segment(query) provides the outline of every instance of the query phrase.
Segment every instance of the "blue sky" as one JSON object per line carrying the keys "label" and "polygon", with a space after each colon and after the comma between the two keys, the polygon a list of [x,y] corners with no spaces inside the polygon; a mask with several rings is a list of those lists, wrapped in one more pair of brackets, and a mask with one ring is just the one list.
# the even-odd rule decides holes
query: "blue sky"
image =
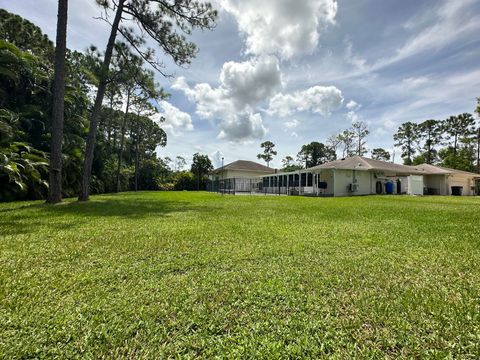
{"label": "blue sky", "polygon": [[[182,155],[188,158],[196,151],[210,155],[217,164],[223,154],[226,163],[239,159],[255,160],[262,141],[271,140],[277,145],[278,154],[272,165],[279,166],[286,155],[296,155],[301,145],[313,141],[325,141],[327,137],[349,127],[355,119],[366,121],[371,131],[367,144],[369,148],[382,147],[392,150],[392,136],[399,124],[406,121],[419,122],[430,118],[441,119],[462,112],[473,112],[476,97],[480,96],[480,0],[433,1],[361,0],[356,1],[310,0],[219,0],[214,3],[220,13],[215,31],[195,32],[192,37],[201,51],[188,69],[180,69],[165,58],[168,71],[175,75],[175,79],[156,78],[171,95],[167,102],[159,104],[161,112],[167,119],[165,126],[169,136],[167,148],[158,149],[160,157]],[[94,0],[70,0],[68,48],[83,50],[92,43],[101,48],[105,46],[108,29],[104,23],[94,18],[101,13]],[[54,40],[56,24],[56,0],[0,0],[0,7],[21,15],[38,25]]]}

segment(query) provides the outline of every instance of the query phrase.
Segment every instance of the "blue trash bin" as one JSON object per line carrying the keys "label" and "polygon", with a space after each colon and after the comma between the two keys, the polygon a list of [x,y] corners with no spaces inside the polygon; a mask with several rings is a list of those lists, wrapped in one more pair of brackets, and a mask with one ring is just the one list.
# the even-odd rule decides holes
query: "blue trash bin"
{"label": "blue trash bin", "polygon": [[385,190],[387,194],[393,194],[394,188],[394,184],[391,182],[386,182],[385,185]]}

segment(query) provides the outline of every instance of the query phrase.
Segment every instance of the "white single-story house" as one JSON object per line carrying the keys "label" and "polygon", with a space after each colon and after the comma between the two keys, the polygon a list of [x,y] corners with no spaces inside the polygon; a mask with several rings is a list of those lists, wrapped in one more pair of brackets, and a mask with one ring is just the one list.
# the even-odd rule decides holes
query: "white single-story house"
{"label": "white single-story house", "polygon": [[439,195],[475,195],[475,182],[480,180],[480,175],[463,171],[424,164],[416,166],[408,166],[356,156],[338,160],[313,167],[293,172],[278,172],[262,176],[261,188],[263,192],[294,195],[327,196],[347,196],[377,194],[399,194],[422,195],[426,194]]}
{"label": "white single-story house", "polygon": [[225,165],[212,171],[210,175],[211,180],[217,180],[231,178],[253,178],[265,175],[270,174],[276,170],[271,168],[255,162],[246,160],[238,160],[231,163]]}
{"label": "white single-story house", "polygon": [[264,175],[270,174],[276,170],[261,164],[252,161],[244,160],[238,160],[225,165],[212,171],[209,177],[211,181],[210,180],[209,191],[232,192],[250,192],[258,190],[258,184]]}

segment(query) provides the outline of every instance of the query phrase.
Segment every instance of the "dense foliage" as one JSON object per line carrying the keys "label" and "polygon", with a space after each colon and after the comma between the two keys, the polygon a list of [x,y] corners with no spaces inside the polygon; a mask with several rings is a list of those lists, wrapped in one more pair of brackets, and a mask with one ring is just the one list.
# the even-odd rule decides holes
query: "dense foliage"
{"label": "dense foliage", "polygon": [[437,120],[431,119],[420,123],[410,122],[406,122],[401,125],[394,136],[395,145],[401,148],[402,152],[402,157],[405,165],[417,165],[423,163],[440,165],[445,167],[474,172],[476,171],[480,173],[479,154],[480,156],[480,123],[478,126],[474,117],[468,113],[463,113],[456,116],[451,116],[444,120]]}
{"label": "dense foliage", "polygon": [[[0,10],[0,197],[0,201],[45,198],[48,188],[48,169],[52,124],[53,62],[54,46],[38,27],[17,15]],[[93,161],[91,191],[97,193],[131,190],[184,189],[190,190],[205,187],[205,177],[212,165],[201,168],[200,178],[193,174],[176,174],[163,159],[157,159],[156,148],[166,145],[167,137],[160,124],[150,118],[157,111],[151,101],[167,96],[153,79],[153,73],[143,68],[143,59],[131,52],[126,44],[117,43],[115,47],[106,98],[102,107]],[[86,136],[89,128],[88,118],[93,107],[92,90],[97,86],[102,54],[93,47],[84,53],[67,51],[64,131],[62,156],[63,160],[63,197],[77,196],[80,188]]]}

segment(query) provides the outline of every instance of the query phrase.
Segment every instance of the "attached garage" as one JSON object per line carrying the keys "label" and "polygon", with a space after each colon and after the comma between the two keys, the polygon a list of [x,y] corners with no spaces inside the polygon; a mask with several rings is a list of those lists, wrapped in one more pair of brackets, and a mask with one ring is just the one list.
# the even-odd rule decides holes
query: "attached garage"
{"label": "attached garage", "polygon": [[475,182],[480,179],[480,174],[477,174],[459,170],[426,164],[416,166],[425,172],[424,176],[426,187],[426,193],[433,195],[461,195],[467,196],[471,195],[475,195]]}
{"label": "attached garage", "polygon": [[452,175],[447,178],[449,195],[452,195],[452,188],[457,187],[462,189],[462,195],[474,195],[474,185],[470,178],[466,177]]}

